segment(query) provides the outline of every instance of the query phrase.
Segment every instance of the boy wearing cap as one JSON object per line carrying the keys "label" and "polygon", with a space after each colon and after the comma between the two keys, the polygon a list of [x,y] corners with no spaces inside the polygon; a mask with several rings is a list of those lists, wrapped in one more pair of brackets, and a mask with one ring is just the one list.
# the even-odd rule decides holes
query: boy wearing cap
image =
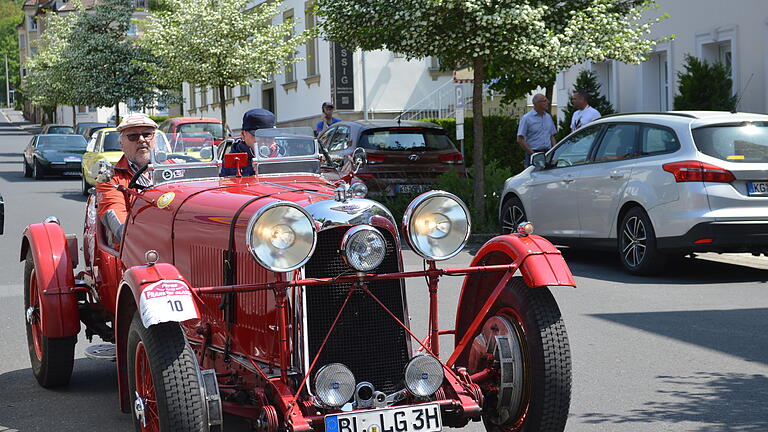
{"label": "boy wearing cap", "polygon": [[333,117],[335,107],[332,102],[324,102],[321,107],[323,115],[321,120],[316,125],[316,135],[318,135],[326,129],[333,124],[341,121],[340,119]]}
{"label": "boy wearing cap", "polygon": [[[249,163],[244,167],[242,167],[240,171],[243,176],[250,176],[254,175],[254,170],[251,162],[254,156],[253,148],[256,139],[253,132],[259,129],[270,128],[275,127],[275,115],[270,111],[263,109],[251,109],[244,114],[240,137],[234,140],[231,146],[229,153],[247,153]],[[219,176],[233,176],[237,174],[236,168],[224,168],[223,166]]]}
{"label": "boy wearing cap", "polygon": [[[156,148],[156,136],[157,124],[144,114],[133,114],[125,117],[117,128],[121,135],[119,141],[124,154],[114,167],[114,173],[110,181],[103,183],[97,182],[96,189],[96,197],[98,205],[98,216],[106,230],[108,239],[112,247],[118,248],[121,240],[130,197],[117,189],[118,184],[127,187],[134,174],[150,162],[150,149]],[[143,176],[138,179],[137,183],[143,186],[150,186],[150,180],[148,176]]]}

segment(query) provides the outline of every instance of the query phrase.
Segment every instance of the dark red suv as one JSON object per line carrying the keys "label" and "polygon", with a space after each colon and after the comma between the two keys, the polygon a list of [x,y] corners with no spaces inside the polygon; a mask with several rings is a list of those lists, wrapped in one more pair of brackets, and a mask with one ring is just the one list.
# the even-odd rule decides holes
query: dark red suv
{"label": "dark red suv", "polygon": [[461,177],[466,175],[463,157],[443,128],[433,123],[411,121],[373,120],[371,121],[345,121],[334,124],[318,137],[318,141],[328,153],[332,160],[342,163],[345,158],[349,158],[358,146],[366,150],[368,163],[356,175],[368,185],[370,196],[393,196],[400,193],[420,193],[434,188],[440,175],[454,169]]}

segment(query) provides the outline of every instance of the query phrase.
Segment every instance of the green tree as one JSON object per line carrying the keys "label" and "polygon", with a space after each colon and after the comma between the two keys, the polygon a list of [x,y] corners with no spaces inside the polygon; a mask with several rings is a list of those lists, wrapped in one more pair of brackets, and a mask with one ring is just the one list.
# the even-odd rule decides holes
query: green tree
{"label": "green tree", "polygon": [[736,111],[737,96],[732,94],[732,87],[733,83],[728,70],[720,61],[712,64],[689,55],[685,57],[684,71],[678,72],[679,92],[674,98],[674,110],[697,110]]}
{"label": "green tree", "polygon": [[[602,115],[606,115],[616,113],[612,105],[605,96],[600,93],[601,86],[597,81],[597,76],[593,71],[583,70],[578,73],[576,82],[574,83],[572,93],[578,91],[585,91],[589,96],[589,105],[594,108]],[[557,139],[560,140],[571,132],[570,127],[572,118],[576,109],[569,98],[567,105],[563,110],[564,118],[559,124]]]}
{"label": "green tree", "polygon": [[8,69],[9,85],[18,88],[20,83],[19,68],[19,49],[17,27],[24,19],[24,14],[21,8],[22,1],[2,1],[0,4],[0,62],[3,62],[3,73],[2,77],[3,81],[0,87],[0,103],[4,104],[6,100],[6,94],[4,62],[6,54],[8,61]]}
{"label": "green tree", "polygon": [[218,91],[222,122],[226,124],[225,88],[249,84],[248,79],[266,81],[283,67],[300,60],[294,56],[298,46],[306,42],[312,32],[306,31],[296,34],[292,18],[273,25],[271,19],[278,14],[281,2],[268,1],[249,8],[250,0],[228,0],[210,1],[188,0],[164,0],[165,10],[159,12],[146,23],[147,27],[143,37],[143,44],[162,61],[158,66],[167,86],[174,86],[186,82],[199,87],[211,86]]}
{"label": "green tree", "polygon": [[[526,0],[471,1],[419,0],[401,0],[394,5],[391,0],[318,0],[318,14],[323,17],[321,26],[327,38],[351,48],[356,47],[365,50],[387,49],[403,54],[409,58],[438,57],[447,68],[471,65],[474,75],[473,101],[474,133],[474,160],[483,161],[482,82],[494,77],[486,74],[486,68],[496,60],[503,58],[512,74],[519,65],[537,65],[548,71],[560,70],[589,59],[596,61],[615,59],[630,63],[639,63],[655,42],[644,38],[655,20],[645,21],[641,15],[645,7],[653,5],[651,1],[643,1],[640,6],[619,7],[627,0],[576,0],[572,1],[544,0],[533,2]],[[479,163],[474,172],[474,208],[484,208],[484,167]]]}

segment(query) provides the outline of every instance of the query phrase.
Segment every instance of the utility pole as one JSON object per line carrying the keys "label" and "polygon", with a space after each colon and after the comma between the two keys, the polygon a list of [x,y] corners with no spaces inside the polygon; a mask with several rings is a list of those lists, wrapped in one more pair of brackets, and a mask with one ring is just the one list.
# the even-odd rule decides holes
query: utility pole
{"label": "utility pole", "polygon": [[5,55],[5,71],[6,91],[6,99],[7,107],[10,108],[10,101],[9,84],[8,63],[7,52]]}

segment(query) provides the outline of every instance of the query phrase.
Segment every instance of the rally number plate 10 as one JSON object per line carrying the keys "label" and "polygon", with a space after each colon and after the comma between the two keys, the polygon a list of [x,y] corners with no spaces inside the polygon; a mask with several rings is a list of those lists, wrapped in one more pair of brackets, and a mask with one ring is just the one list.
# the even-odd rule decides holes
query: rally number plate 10
{"label": "rally number plate 10", "polygon": [[350,412],[352,413],[329,415],[325,417],[326,432],[437,432],[442,430],[442,424],[439,404],[425,404],[420,405],[392,408],[378,409]]}

